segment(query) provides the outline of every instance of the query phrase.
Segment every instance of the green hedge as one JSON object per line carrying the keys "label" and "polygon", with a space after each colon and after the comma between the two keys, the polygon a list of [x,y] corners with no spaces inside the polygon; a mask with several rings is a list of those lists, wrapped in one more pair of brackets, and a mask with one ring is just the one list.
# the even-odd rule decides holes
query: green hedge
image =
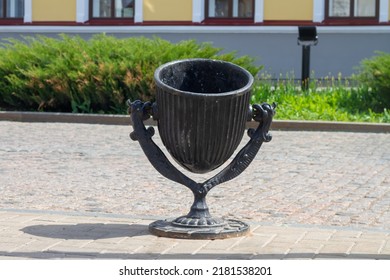
{"label": "green hedge", "polygon": [[367,90],[372,96],[371,98],[375,99],[376,102],[374,110],[381,110],[385,108],[390,109],[390,53],[377,52],[375,56],[363,60],[360,65],[359,70],[358,78],[363,86],[365,86]]}
{"label": "green hedge", "polygon": [[156,68],[162,64],[176,59],[193,58],[213,58],[232,62],[245,68],[254,75],[262,68],[254,65],[254,59],[247,56],[237,57],[234,52],[221,54],[222,49],[216,48],[207,43],[198,44],[194,40],[184,41],[174,44],[159,38],[149,39],[141,37],[120,39],[102,34],[87,40],[77,37],[63,35],[58,39],[43,37],[28,37],[21,40],[7,40],[0,48],[0,109],[7,110],[46,111],[94,113],[125,113],[127,109],[126,100],[131,99],[154,100],[154,88],[153,75]]}

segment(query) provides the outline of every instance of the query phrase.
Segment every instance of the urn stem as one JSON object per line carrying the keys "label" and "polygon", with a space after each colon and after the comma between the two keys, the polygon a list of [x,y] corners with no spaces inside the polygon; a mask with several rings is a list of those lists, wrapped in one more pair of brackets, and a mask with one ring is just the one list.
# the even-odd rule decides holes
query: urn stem
{"label": "urn stem", "polygon": [[194,201],[191,207],[190,211],[187,215],[187,217],[194,218],[210,218],[211,216],[209,212],[209,209],[206,202],[206,198],[207,192],[203,193],[199,193],[193,192],[194,194]]}

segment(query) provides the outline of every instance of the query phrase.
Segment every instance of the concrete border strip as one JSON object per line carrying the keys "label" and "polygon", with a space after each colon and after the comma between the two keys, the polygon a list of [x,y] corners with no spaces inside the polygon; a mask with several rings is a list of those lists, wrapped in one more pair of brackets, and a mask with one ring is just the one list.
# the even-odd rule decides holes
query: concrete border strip
{"label": "concrete border strip", "polygon": [[[34,122],[49,122],[72,123],[98,124],[111,125],[131,125],[131,118],[127,115],[115,115],[93,114],[56,113],[44,112],[33,112],[11,111],[0,111],[0,121]],[[333,131],[375,133],[390,133],[390,124],[384,123],[342,122],[316,121],[297,121],[275,120],[272,125],[272,130],[311,131]],[[248,122],[248,128],[255,128],[258,124],[254,122]],[[147,125],[156,125],[156,122],[151,119],[146,122]]]}

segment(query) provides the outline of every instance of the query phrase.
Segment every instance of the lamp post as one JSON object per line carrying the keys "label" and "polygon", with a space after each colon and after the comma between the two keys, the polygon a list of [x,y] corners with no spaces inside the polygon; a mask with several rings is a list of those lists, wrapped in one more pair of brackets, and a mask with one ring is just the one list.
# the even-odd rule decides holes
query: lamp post
{"label": "lamp post", "polygon": [[310,47],[313,45],[317,45],[318,41],[317,31],[315,26],[300,26],[302,27],[298,27],[299,33],[298,41],[298,45],[302,45],[302,67],[301,84],[302,90],[308,90],[310,77]]}

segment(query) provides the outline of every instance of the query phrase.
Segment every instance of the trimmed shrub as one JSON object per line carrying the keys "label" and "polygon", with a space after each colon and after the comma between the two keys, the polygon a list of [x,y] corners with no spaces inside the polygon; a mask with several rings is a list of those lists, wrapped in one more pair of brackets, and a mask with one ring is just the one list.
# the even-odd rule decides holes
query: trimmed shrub
{"label": "trimmed shrub", "polygon": [[376,104],[374,109],[377,111],[381,111],[385,108],[390,109],[390,53],[377,52],[375,56],[371,58],[363,60],[359,68],[360,72],[358,76],[359,81],[364,85],[368,94],[373,95],[371,97]]}
{"label": "trimmed shrub", "polygon": [[221,54],[222,49],[213,47],[207,43],[199,44],[192,40],[184,41],[174,44],[159,38],[149,39],[140,37],[120,39],[102,34],[95,36],[89,40],[85,40],[77,36],[73,37],[64,35],[57,39],[40,36],[36,37],[27,37],[22,40],[11,39],[2,44],[0,51],[0,109],[13,110],[95,113],[126,113],[127,107],[125,100],[130,99],[153,100],[155,88],[153,78],[154,71],[160,65],[173,60],[189,58],[205,58],[218,59],[232,62],[245,68],[254,75],[262,68],[254,65],[254,59],[247,56],[237,57],[234,52]]}

